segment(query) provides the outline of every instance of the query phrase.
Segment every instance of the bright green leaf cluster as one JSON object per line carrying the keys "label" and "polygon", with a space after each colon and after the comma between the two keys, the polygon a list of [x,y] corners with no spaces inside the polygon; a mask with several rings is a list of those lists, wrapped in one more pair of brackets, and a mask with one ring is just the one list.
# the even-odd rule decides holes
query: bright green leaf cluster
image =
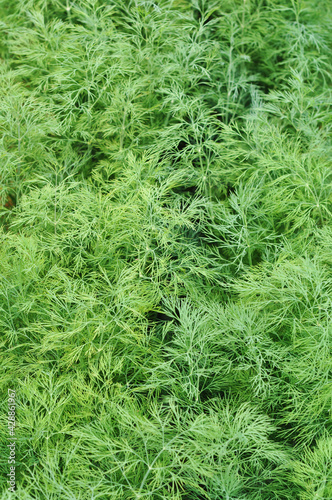
{"label": "bright green leaf cluster", "polygon": [[[266,500],[332,500],[332,250],[331,79],[332,71],[331,6],[329,0],[76,0],[0,0],[0,312],[1,466],[0,487],[3,500]],[[17,390],[17,492],[7,491],[7,388]]]}

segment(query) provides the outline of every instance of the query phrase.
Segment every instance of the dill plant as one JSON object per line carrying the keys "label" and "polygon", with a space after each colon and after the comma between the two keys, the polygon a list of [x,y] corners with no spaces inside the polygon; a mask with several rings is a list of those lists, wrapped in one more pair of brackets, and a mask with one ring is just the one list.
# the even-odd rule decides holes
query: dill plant
{"label": "dill plant", "polygon": [[[326,0],[191,0],[157,1],[43,0],[0,0],[0,121],[1,133],[0,204],[1,454],[7,457],[6,393],[14,384],[17,394],[17,493],[7,492],[7,460],[1,463],[1,498],[39,499],[291,500],[330,499],[332,494],[331,459],[331,313],[332,184],[331,173],[331,7]],[[5,206],[9,195],[15,206]]]}

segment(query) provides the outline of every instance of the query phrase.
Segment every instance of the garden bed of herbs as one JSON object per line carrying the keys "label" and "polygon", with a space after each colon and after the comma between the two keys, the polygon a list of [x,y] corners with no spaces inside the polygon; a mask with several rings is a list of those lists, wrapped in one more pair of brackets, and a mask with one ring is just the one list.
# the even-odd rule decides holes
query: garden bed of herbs
{"label": "garden bed of herbs", "polygon": [[[0,0],[0,198],[1,466],[0,486],[3,500],[295,500],[332,499],[332,242],[331,83],[332,66],[331,5],[329,0],[15,0]],[[16,491],[8,490],[8,389],[16,392]]]}

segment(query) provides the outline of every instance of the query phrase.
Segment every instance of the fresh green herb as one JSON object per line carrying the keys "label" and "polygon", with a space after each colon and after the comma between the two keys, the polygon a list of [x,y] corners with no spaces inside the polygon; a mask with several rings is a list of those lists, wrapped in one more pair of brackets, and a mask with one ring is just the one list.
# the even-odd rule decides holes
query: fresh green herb
{"label": "fresh green herb", "polygon": [[[332,315],[331,4],[326,0],[127,0],[15,0],[0,0],[0,218],[1,444],[2,457],[0,484],[3,499],[78,500],[328,500],[332,498],[332,382],[331,319]],[[7,490],[7,390],[16,388],[17,483],[15,495]]]}

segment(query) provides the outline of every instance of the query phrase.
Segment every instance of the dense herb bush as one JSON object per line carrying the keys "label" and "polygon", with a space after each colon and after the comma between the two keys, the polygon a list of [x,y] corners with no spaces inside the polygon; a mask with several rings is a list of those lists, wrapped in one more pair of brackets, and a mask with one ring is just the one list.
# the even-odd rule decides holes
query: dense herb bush
{"label": "dense herb bush", "polygon": [[[1,498],[37,499],[311,500],[332,498],[332,437],[331,330],[332,300],[331,29],[331,4],[326,0],[236,0],[106,1],[0,0],[1,130],[0,204],[1,416]],[[17,492],[7,490],[7,388],[17,390]]]}

